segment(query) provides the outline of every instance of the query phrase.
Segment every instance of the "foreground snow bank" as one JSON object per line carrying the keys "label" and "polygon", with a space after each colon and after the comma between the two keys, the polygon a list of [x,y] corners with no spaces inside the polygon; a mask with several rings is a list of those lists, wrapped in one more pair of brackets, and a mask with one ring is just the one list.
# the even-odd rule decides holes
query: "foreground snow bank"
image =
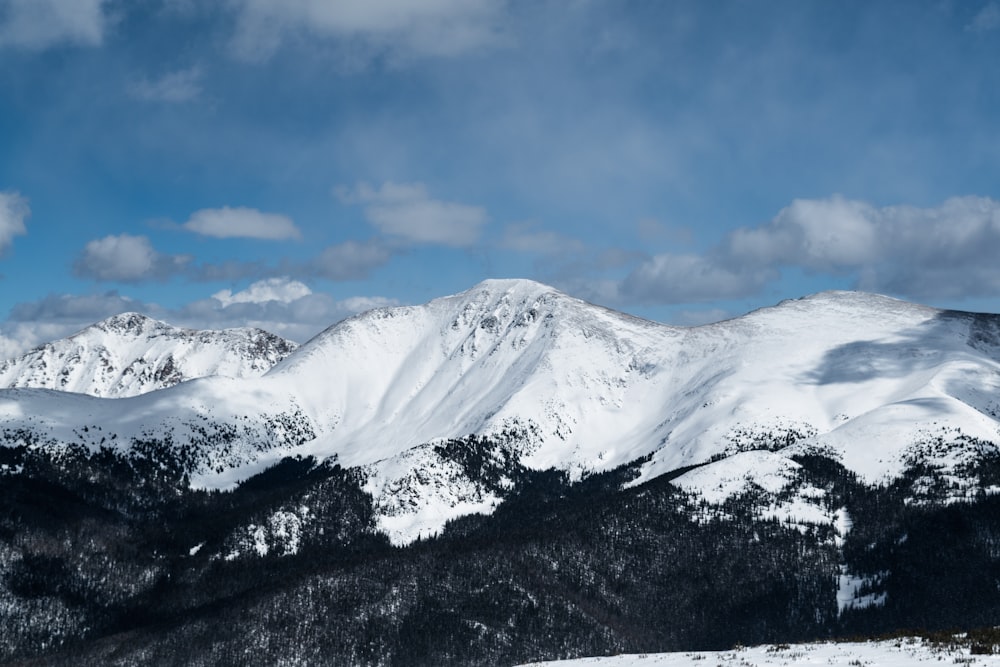
{"label": "foreground snow bank", "polygon": [[934,644],[922,639],[905,638],[885,641],[857,643],[825,643],[768,645],[723,651],[687,652],[627,655],[581,659],[531,664],[564,667],[639,667],[737,666],[746,667],[813,665],[869,665],[883,667],[907,667],[924,664],[1000,665],[1000,655],[971,655],[969,647]]}

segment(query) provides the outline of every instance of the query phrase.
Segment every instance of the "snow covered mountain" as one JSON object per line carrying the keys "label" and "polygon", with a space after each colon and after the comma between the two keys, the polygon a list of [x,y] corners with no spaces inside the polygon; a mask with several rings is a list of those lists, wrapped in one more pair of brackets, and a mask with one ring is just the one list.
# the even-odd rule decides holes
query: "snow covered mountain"
{"label": "snow covered mountain", "polygon": [[249,328],[203,331],[178,328],[136,313],[124,313],[95,324],[67,338],[40,346],[15,359],[0,362],[0,388],[22,387],[43,388],[114,398],[133,396],[170,386],[189,379],[214,375],[237,377],[260,375],[296,348],[295,344],[262,330]]}
{"label": "snow covered mountain", "polygon": [[913,667],[917,665],[938,664],[946,660],[952,664],[969,664],[1000,665],[1000,655],[983,653],[987,647],[980,645],[978,654],[971,650],[965,637],[960,635],[951,643],[934,643],[918,637],[907,637],[890,640],[859,642],[817,642],[798,644],[775,644],[750,647],[739,646],[727,651],[688,651],[684,652],[623,655],[604,657],[582,658],[528,664],[520,667],[688,667],[699,664],[707,664],[716,667],[743,667],[750,665],[757,667],[791,667],[822,664],[843,667],[862,665],[879,665],[883,667]]}
{"label": "snow covered mountain", "polygon": [[[201,379],[128,399],[106,400],[35,390],[0,391],[0,434],[7,446],[27,443],[127,450],[154,442],[179,452],[195,487],[228,488],[287,456],[312,456],[362,470],[379,514],[380,527],[400,544],[439,530],[448,519],[473,512],[488,512],[503,500],[510,466],[568,471],[574,479],[645,458],[637,484],[686,466],[701,465],[675,482],[717,504],[752,485],[777,493],[794,487],[797,454],[818,453],[833,458],[870,483],[892,480],[920,461],[953,480],[957,495],[995,491],[963,471],[1000,442],[1000,317],[940,311],[866,293],[832,292],[786,302],[726,322],[695,328],[669,327],[600,308],[528,280],[495,280],[421,306],[372,310],[335,325],[287,356],[261,377]],[[441,446],[446,440],[481,437],[479,456],[494,469],[490,482],[473,475]],[[100,376],[108,394],[125,395],[132,384],[109,372]],[[818,513],[833,524],[833,508],[809,507],[807,489],[792,509]],[[20,384],[13,371],[7,370],[5,383]],[[90,378],[97,363],[83,365]]]}
{"label": "snow covered mountain", "polygon": [[[466,292],[412,307],[374,310],[339,323],[292,352],[261,375],[198,378],[133,396],[108,398],[42,388],[0,388],[0,626],[0,661],[35,660],[59,666],[153,663],[234,664],[247,661],[306,664],[513,664],[568,656],[716,650],[734,646],[897,631],[902,628],[983,630],[967,651],[995,650],[1000,585],[1000,316],[940,311],[874,295],[835,291],[783,303],[728,321],[696,328],[668,327],[600,308],[529,281],[487,281]],[[109,359],[205,359],[180,345],[198,337],[144,335],[157,325],[137,319],[131,339],[144,353],[92,330],[80,336],[77,368],[100,369],[99,344]],[[875,657],[907,664],[912,652],[894,645]],[[857,662],[863,654],[823,649],[812,657]],[[33,366],[39,377],[74,354]],[[774,662],[802,657],[776,644]],[[722,662],[727,654],[698,654]]]}

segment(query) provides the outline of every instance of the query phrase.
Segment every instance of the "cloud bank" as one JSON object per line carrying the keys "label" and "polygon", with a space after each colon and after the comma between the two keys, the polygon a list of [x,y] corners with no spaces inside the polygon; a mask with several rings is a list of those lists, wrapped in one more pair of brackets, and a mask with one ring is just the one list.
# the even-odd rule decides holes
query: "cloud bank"
{"label": "cloud bank", "polygon": [[629,302],[678,303],[750,296],[780,276],[780,269],[793,268],[812,273],[852,277],[857,288],[922,299],[991,295],[1000,290],[1000,204],[991,198],[969,196],[951,198],[938,207],[892,206],[880,207],[835,195],[825,199],[797,199],[763,226],[736,228],[721,243],[702,255],[658,254],[641,263],[621,282],[620,297]]}

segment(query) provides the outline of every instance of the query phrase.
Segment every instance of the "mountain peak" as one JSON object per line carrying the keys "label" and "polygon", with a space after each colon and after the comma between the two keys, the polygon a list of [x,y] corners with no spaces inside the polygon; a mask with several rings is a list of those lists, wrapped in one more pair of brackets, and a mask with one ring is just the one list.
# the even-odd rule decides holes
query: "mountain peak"
{"label": "mountain peak", "polygon": [[137,312],[130,311],[111,316],[89,327],[112,333],[139,335],[150,330],[169,327],[166,323],[159,321]]}
{"label": "mountain peak", "polygon": [[559,291],[554,288],[545,284],[530,279],[520,278],[512,278],[508,279],[487,279],[482,281],[463,293],[470,293],[483,291],[498,292],[517,292],[521,293],[530,292],[554,292]]}
{"label": "mountain peak", "polygon": [[856,327],[860,321],[880,322],[890,327],[909,323],[914,325],[934,317],[942,312],[937,309],[879,294],[860,291],[831,290],[793,299],[784,300],[775,305],[759,309],[737,319],[751,322],[780,320],[787,319],[795,322],[797,326],[816,325],[820,320],[832,326]]}
{"label": "mountain peak", "polygon": [[260,375],[296,348],[293,343],[259,329],[195,330],[177,327],[135,312],[126,312],[109,317],[66,338],[46,343],[16,358],[0,362],[0,388],[19,387],[42,388],[107,397],[133,396],[169,386],[189,379],[214,375],[241,377]]}
{"label": "mountain peak", "polygon": [[572,299],[549,285],[527,279],[487,279],[469,289],[453,295],[434,300],[428,305],[453,304],[457,302],[465,304],[462,308],[467,309],[474,304],[477,309],[493,309],[505,306],[508,311],[512,305],[517,304],[529,310],[538,302],[553,298]]}
{"label": "mountain peak", "polygon": [[843,306],[878,309],[883,308],[917,310],[937,311],[932,308],[883,294],[858,290],[826,290],[794,299],[790,299],[780,302],[778,306],[786,303],[825,304],[831,304]]}

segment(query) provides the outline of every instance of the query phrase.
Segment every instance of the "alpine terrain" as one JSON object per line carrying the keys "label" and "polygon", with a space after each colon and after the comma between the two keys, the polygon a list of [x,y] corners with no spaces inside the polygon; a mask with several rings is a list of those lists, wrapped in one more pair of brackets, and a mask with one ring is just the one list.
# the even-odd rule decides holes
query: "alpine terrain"
{"label": "alpine terrain", "polygon": [[909,628],[981,627],[1000,617],[1000,316],[935,310],[872,294],[834,291],[786,302],[728,321],[695,328],[670,327],[598,307],[529,280],[494,280],[421,306],[378,309],[342,321],[299,347],[259,331],[191,332],[126,314],[0,366],[0,437],[0,657],[54,664],[177,662],[196,664],[499,664],[620,653],[725,649],[737,643],[785,642]]}
{"label": "alpine terrain", "polygon": [[215,331],[200,331],[178,328],[136,313],[124,313],[95,324],[68,338],[43,345],[15,359],[0,362],[0,388],[27,387],[52,389],[113,398],[132,396],[173,385],[188,379],[214,375],[241,377],[262,374],[297,347],[294,343],[259,329],[246,328]]}

